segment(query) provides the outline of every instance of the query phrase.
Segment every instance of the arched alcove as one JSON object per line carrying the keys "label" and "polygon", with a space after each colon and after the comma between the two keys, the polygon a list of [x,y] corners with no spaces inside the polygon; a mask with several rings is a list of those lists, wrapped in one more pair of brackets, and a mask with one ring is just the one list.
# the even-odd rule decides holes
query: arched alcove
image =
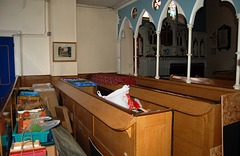
{"label": "arched alcove", "polygon": [[134,62],[133,45],[133,30],[130,21],[126,18],[125,18],[123,23],[122,24],[119,35],[120,43],[120,53],[118,57],[120,58],[120,73],[122,74],[126,74],[133,75],[133,66]]}
{"label": "arched alcove", "polygon": [[[160,34],[160,38],[159,53],[160,57],[159,66],[159,74],[160,78],[167,79],[169,79],[170,75],[174,74],[177,75],[185,75],[187,74],[186,70],[187,60],[187,39],[188,35],[187,26],[187,22],[184,13],[178,3],[176,1],[176,14],[175,19],[172,18],[169,13],[169,5],[170,3],[164,7],[164,9],[163,13],[160,18],[159,24],[161,24],[161,27],[159,27]],[[181,10],[180,12],[178,11]]]}
{"label": "arched alcove", "polygon": [[138,29],[137,27],[138,32],[137,39],[137,59],[138,75],[140,76],[149,77],[153,77],[155,76],[156,66],[156,52],[157,42],[156,29],[154,24],[151,19],[151,15],[145,10],[144,10],[141,21],[141,24]]}
{"label": "arched alcove", "polygon": [[216,74],[220,72],[228,72],[233,76],[229,79],[234,80],[236,67],[236,57],[235,53],[237,50],[237,24],[236,13],[233,5],[229,1],[213,0],[205,0],[204,5],[196,14],[193,30],[192,48],[193,60],[203,59],[205,64],[204,73],[203,77],[210,78],[218,78]]}

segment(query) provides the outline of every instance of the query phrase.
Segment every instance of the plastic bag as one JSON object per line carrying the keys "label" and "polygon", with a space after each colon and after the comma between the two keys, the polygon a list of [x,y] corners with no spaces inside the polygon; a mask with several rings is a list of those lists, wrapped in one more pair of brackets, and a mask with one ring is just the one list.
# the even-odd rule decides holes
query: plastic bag
{"label": "plastic bag", "polygon": [[135,98],[134,97],[134,101],[133,104],[135,108],[142,108],[142,105],[139,99]]}
{"label": "plastic bag", "polygon": [[128,85],[125,85],[121,88],[116,90],[110,94],[106,96],[102,96],[99,90],[97,93],[99,96],[104,98],[110,101],[126,108],[131,109],[133,108],[133,104],[129,95],[129,89],[130,89]]}
{"label": "plastic bag", "polygon": [[[30,123],[26,128],[25,130],[24,128],[24,132],[41,132],[46,131],[56,126],[60,123],[60,120],[55,120],[51,120],[51,119],[51,117],[41,117],[37,118]],[[45,120],[50,120],[52,121],[49,121],[45,122]]]}

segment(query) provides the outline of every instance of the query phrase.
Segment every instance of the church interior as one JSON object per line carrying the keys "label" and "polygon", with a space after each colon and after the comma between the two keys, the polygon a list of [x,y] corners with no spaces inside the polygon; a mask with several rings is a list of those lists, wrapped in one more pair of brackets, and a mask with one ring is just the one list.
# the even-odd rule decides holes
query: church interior
{"label": "church interior", "polygon": [[[122,155],[207,156],[240,156],[240,151],[240,84],[240,0],[198,0],[194,1],[184,0],[87,0],[0,0],[0,103],[0,155],[49,155],[53,156],[66,155]],[[39,130],[33,129],[35,125],[39,126]],[[36,138],[43,135],[46,139]],[[33,123],[41,120],[39,124]]]}

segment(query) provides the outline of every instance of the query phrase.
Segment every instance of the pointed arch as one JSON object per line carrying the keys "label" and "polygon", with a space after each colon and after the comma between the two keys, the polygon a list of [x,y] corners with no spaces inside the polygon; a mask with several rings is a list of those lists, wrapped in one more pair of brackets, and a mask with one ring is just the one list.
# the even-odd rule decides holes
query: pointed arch
{"label": "pointed arch", "polygon": [[197,0],[193,8],[190,18],[189,24],[190,24],[194,25],[195,17],[198,10],[204,6],[204,0]]}
{"label": "pointed arch", "polygon": [[145,9],[143,9],[138,19],[134,34],[136,38],[138,36],[139,28],[142,24],[143,15],[145,11],[147,11],[149,16],[149,21],[153,23],[155,25],[154,21],[150,13]]}
{"label": "pointed arch", "polygon": [[[157,31],[161,31],[162,24],[163,20],[167,17],[167,14],[168,8],[172,0],[168,0],[168,1],[165,5],[158,21],[158,24]],[[178,4],[175,0],[176,6],[177,4],[178,14],[182,14],[186,19],[186,16],[182,8],[179,4],[179,2]]]}
{"label": "pointed arch", "polygon": [[124,29],[125,22],[128,22],[131,29],[133,29],[132,25],[129,19],[125,16],[122,23],[119,31],[118,38],[119,40],[121,38],[121,34]]}
{"label": "pointed arch", "polygon": [[236,12],[237,12],[237,9],[233,1],[234,0],[220,0],[223,1],[227,1],[232,4]]}

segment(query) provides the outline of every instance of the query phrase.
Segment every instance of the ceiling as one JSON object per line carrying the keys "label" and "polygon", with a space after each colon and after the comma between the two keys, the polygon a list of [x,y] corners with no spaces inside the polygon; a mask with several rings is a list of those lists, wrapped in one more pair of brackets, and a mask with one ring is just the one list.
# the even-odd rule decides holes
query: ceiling
{"label": "ceiling", "polygon": [[126,5],[128,3],[136,1],[137,0],[77,0],[77,4],[89,5],[93,6],[97,6],[111,8],[117,9],[124,5]]}

